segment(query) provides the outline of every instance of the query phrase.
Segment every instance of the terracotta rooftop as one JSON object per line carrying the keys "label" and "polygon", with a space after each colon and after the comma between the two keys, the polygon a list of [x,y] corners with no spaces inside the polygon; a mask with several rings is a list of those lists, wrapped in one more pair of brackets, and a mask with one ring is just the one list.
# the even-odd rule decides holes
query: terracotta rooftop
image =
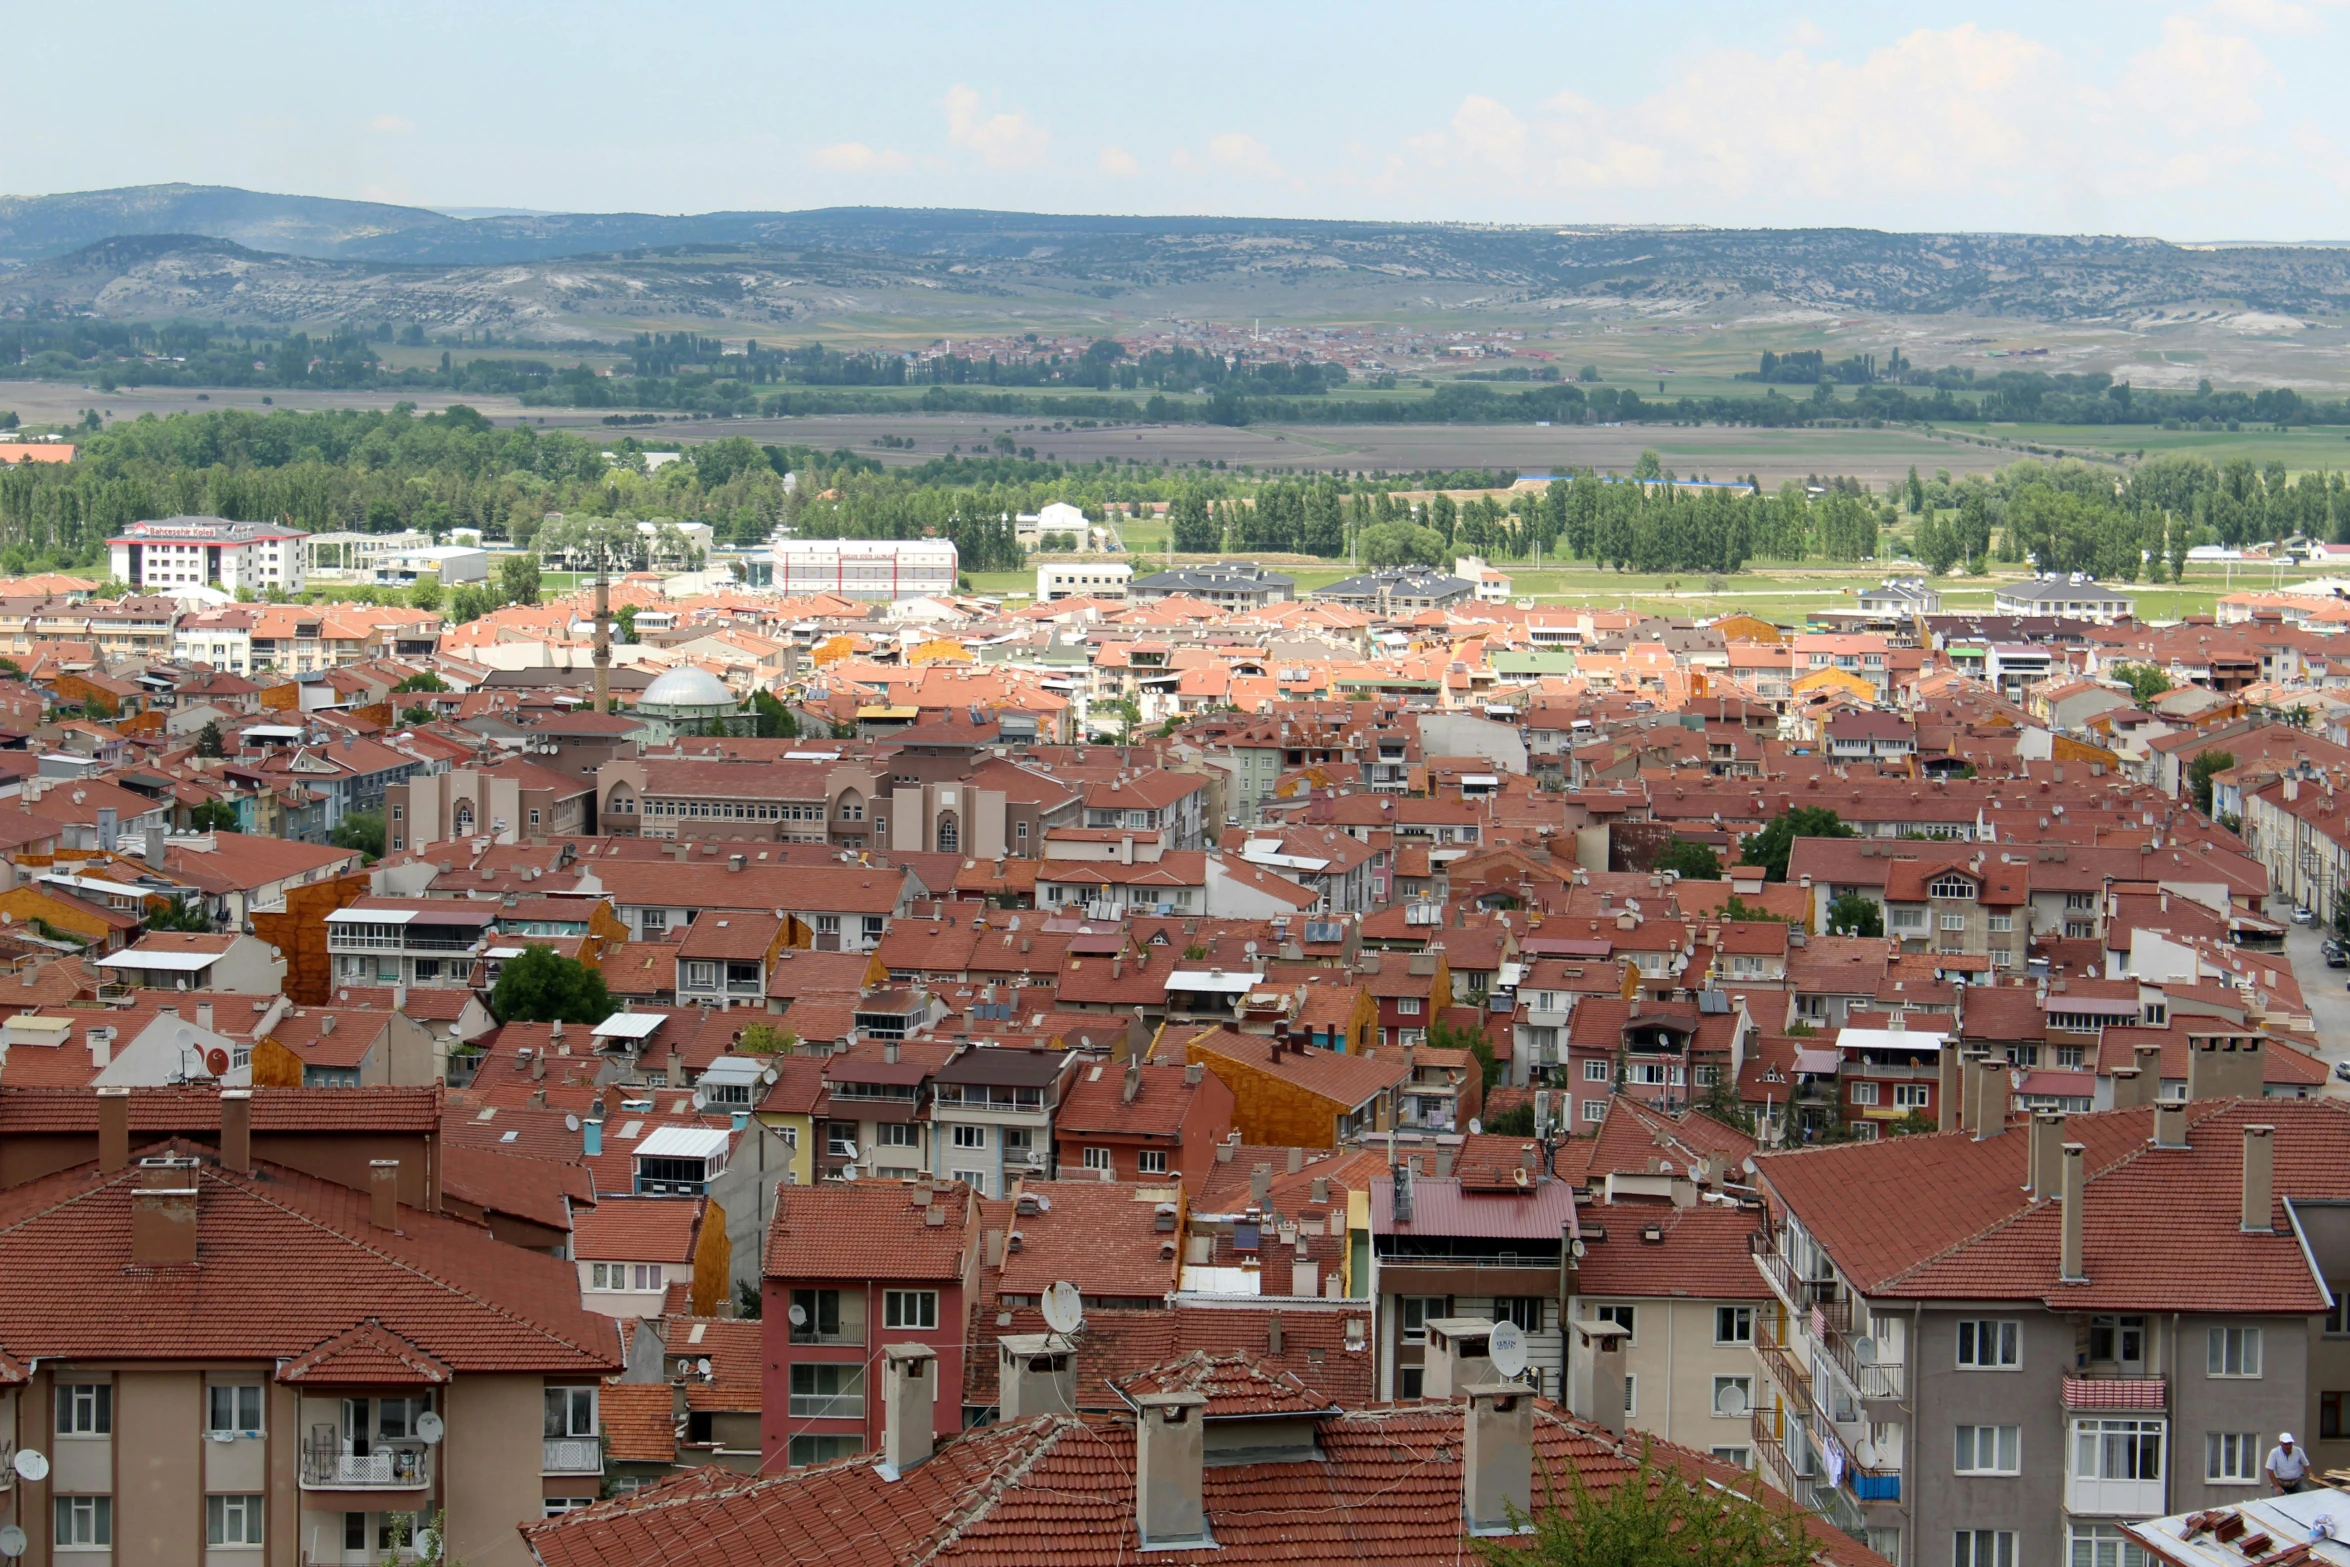
{"label": "terracotta rooftop", "polygon": [[[778,1187],[775,1212],[767,1232],[763,1268],[767,1278],[951,1281],[961,1276],[974,1238],[970,1190],[957,1183],[933,1193],[927,1185],[862,1183]],[[927,1222],[934,1211],[944,1222]]]}

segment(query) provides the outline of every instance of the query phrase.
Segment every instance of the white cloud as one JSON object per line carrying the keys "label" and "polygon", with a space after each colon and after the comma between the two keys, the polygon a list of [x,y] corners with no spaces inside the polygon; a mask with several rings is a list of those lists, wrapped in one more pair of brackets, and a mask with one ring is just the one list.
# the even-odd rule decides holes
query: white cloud
{"label": "white cloud", "polygon": [[2213,33],[2192,17],[2174,16],[2164,20],[2162,42],[2130,58],[2116,91],[2117,100],[2149,116],[2159,116],[2173,134],[2195,135],[2246,126],[2261,118],[2263,98],[2273,91],[2278,74],[2260,50],[2244,37]]}
{"label": "white cloud", "polygon": [[1208,156],[1221,166],[1264,179],[1286,179],[1286,172],[1274,158],[1265,143],[1245,133],[1227,132],[1211,138],[1207,144]]}
{"label": "white cloud", "polygon": [[414,122],[392,113],[375,116],[370,122],[371,128],[379,132],[390,133],[405,133],[415,130]]}
{"label": "white cloud", "polygon": [[819,148],[809,155],[809,162],[826,171],[856,173],[895,173],[911,168],[912,159],[895,150],[872,148],[860,142],[850,141]]}
{"label": "white cloud", "polygon": [[1122,178],[1132,177],[1141,174],[1141,165],[1134,156],[1118,146],[1110,145],[1102,148],[1097,159],[1097,168],[1102,173]]}
{"label": "white cloud", "polygon": [[992,169],[1011,170],[1040,164],[1049,157],[1049,132],[1029,121],[1023,110],[987,114],[981,94],[965,84],[956,84],[941,101],[947,116],[949,141],[979,155]]}
{"label": "white cloud", "polygon": [[2262,31],[2273,33],[2304,34],[2320,31],[2323,23],[2311,6],[2292,3],[2288,0],[2213,0],[2207,13]]}

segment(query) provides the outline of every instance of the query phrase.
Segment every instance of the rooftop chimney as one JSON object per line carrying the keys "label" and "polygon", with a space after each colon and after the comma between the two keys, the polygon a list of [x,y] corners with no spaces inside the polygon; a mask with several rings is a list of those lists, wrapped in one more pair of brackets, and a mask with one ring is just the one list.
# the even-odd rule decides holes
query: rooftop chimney
{"label": "rooftop chimney", "polygon": [[2061,1178],[2061,1151],[2065,1118],[2060,1112],[2037,1111],[2033,1114],[2030,1127],[2028,1185],[2034,1200],[2044,1200],[2056,1194]]}
{"label": "rooftop chimney", "polygon": [[372,1228],[395,1232],[398,1228],[397,1208],[400,1161],[396,1159],[379,1159],[369,1161],[370,1224]]}
{"label": "rooftop chimney", "polygon": [[167,830],[159,826],[149,826],[144,833],[144,859],[149,868],[161,870],[166,864]]}
{"label": "rooftop chimney", "polygon": [[1981,1084],[1977,1108],[1978,1119],[1974,1134],[1978,1140],[2000,1135],[2006,1130],[2009,1101],[2008,1063],[2000,1056],[1987,1056],[1978,1063]]}
{"label": "rooftop chimney", "polygon": [[1137,1395],[1136,1484],[1137,1530],[1143,1550],[1212,1544],[1205,1515],[1203,1497],[1205,1395],[1191,1390]]}
{"label": "rooftop chimney", "polygon": [[2146,1102],[2143,1092],[2141,1071],[2135,1067],[2121,1067],[2112,1072],[2114,1106],[2117,1110],[2134,1108]]}
{"label": "rooftop chimney", "polygon": [[902,1343],[884,1346],[883,1392],[884,1406],[883,1456],[882,1475],[896,1480],[932,1455],[935,1441],[936,1351],[924,1343]]}
{"label": "rooftop chimney", "polygon": [[94,1070],[102,1070],[111,1063],[111,1041],[115,1033],[111,1026],[95,1026],[84,1031]]}
{"label": "rooftop chimney", "polygon": [[2153,1142],[2158,1148],[2181,1149],[2188,1147],[2187,1127],[2187,1103],[2182,1100],[2162,1100],[2157,1102],[2154,1120]]}
{"label": "rooftop chimney", "polygon": [[129,1164],[129,1088],[109,1086],[97,1088],[99,1161],[102,1173],[113,1173],[124,1169]]}
{"label": "rooftop chimney", "polygon": [[1958,1126],[1960,1130],[1972,1132],[1978,1126],[1982,1081],[1977,1066],[1982,1054],[1976,1051],[1966,1051],[1961,1054],[1958,1072],[1960,1097],[1959,1101]]}
{"label": "rooftop chimney", "polygon": [[1519,1383],[1486,1383],[1467,1388],[1462,1451],[1462,1519],[1471,1535],[1516,1534],[1518,1519],[1530,1516],[1532,1460],[1531,1442],[1533,1393]]}
{"label": "rooftop chimney", "polygon": [[603,1130],[603,1118],[599,1113],[582,1119],[583,1141],[583,1155],[587,1157],[600,1157],[603,1150],[602,1134]]}
{"label": "rooftop chimney", "polygon": [[1287,1160],[1287,1173],[1296,1174],[1302,1172],[1304,1156],[1304,1149],[1299,1146],[1293,1146],[1288,1149]]}
{"label": "rooftop chimney", "polygon": [[220,1096],[221,1136],[220,1153],[222,1168],[249,1174],[252,1169],[251,1138],[251,1089],[224,1089]]}
{"label": "rooftop chimney", "polygon": [[668,1054],[666,1068],[666,1087],[679,1088],[687,1086],[684,1060],[681,1052],[673,1045]]}
{"label": "rooftop chimney", "polygon": [[1051,1335],[1003,1335],[999,1340],[999,1422],[1007,1423],[1040,1415],[1066,1415],[1075,1413],[1074,1358],[1065,1342]]}
{"label": "rooftop chimney", "polygon": [[2060,1282],[2087,1283],[2084,1259],[2083,1202],[2085,1145],[2065,1142],[2061,1147],[2061,1249]]}
{"label": "rooftop chimney", "polygon": [[193,1264],[197,1258],[197,1189],[194,1159],[168,1158],[141,1160],[138,1183],[132,1194],[131,1235],[131,1260],[134,1266],[159,1267]]}
{"label": "rooftop chimney", "polygon": [[1445,1317],[1427,1319],[1422,1397],[1432,1400],[1448,1400],[1466,1392],[1470,1386],[1497,1380],[1490,1357],[1490,1336],[1494,1323],[1484,1318]]}
{"label": "rooftop chimney", "polygon": [[2259,1098],[2265,1094],[2265,1040],[2261,1036],[2189,1035],[2187,1093],[2189,1101],[2226,1097]]}
{"label": "rooftop chimney", "polygon": [[2159,1098],[2161,1079],[2161,1045],[2140,1045],[2135,1047],[2133,1057],[2138,1075],[2135,1103],[2140,1106],[2154,1103]]}
{"label": "rooftop chimney", "polygon": [[199,1028],[209,1032],[214,1030],[214,1005],[209,1001],[201,1001],[196,1004],[196,1021]]}
{"label": "rooftop chimney", "polygon": [[1965,1113],[1963,1085],[1964,1059],[1954,1045],[1940,1050],[1937,1057],[1938,1079],[1936,1099],[1937,1129],[1943,1131],[1963,1129]]}
{"label": "rooftop chimney", "polygon": [[2272,1233],[2274,1197],[2274,1127],[2270,1125],[2247,1125],[2243,1131],[2242,1210],[2241,1227],[2245,1233]]}
{"label": "rooftop chimney", "polygon": [[1261,1207],[1268,1201],[1272,1172],[1270,1163],[1255,1165],[1250,1174],[1250,1193],[1252,1205]]}
{"label": "rooftop chimney", "polygon": [[1624,1366],[1624,1327],[1605,1321],[1575,1321],[1574,1361],[1569,1370],[1578,1396],[1570,1400],[1573,1412],[1619,1436],[1624,1430],[1627,1393]]}

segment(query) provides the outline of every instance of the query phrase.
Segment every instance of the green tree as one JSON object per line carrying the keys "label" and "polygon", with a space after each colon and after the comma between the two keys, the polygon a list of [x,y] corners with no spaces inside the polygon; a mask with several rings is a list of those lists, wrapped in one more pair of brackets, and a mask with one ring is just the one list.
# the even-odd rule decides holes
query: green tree
{"label": "green tree", "polygon": [[450,688],[436,673],[428,670],[411,675],[394,686],[392,690],[397,693],[425,692],[444,693]]}
{"label": "green tree", "polygon": [[1856,835],[1830,808],[1804,806],[1785,811],[1759,831],[1741,839],[1741,851],[1744,864],[1763,866],[1768,881],[1782,882],[1786,880],[1788,860],[1794,840],[1799,837],[1851,837]]}
{"label": "green tree", "polygon": [[755,732],[758,738],[798,738],[800,731],[797,715],[775,695],[763,688],[752,693],[751,706],[756,725]]}
{"label": "green tree", "polygon": [[2233,768],[2237,764],[2231,752],[2216,750],[2206,750],[2196,756],[2190,765],[2188,782],[2190,797],[2196,809],[2207,817],[2213,816],[2213,779],[2215,775]]}
{"label": "green tree", "polygon": [[238,812],[232,804],[221,800],[205,800],[190,810],[187,830],[197,833],[218,832],[235,832],[241,830]]}
{"label": "green tree", "polygon": [[1593,1487],[1574,1464],[1565,1465],[1563,1491],[1554,1477],[1550,1503],[1527,1534],[1471,1541],[1486,1567],[1808,1567],[1820,1546],[1801,1510],[1765,1503],[1757,1481],[1744,1489],[1691,1480],[1674,1467],[1654,1463],[1644,1442],[1638,1470],[1604,1489]]}
{"label": "green tree", "polygon": [[635,628],[637,607],[631,603],[623,606],[613,615],[618,629],[620,644],[635,644],[638,640]]}
{"label": "green tree", "polygon": [[408,601],[411,606],[421,611],[430,612],[439,609],[443,599],[441,584],[436,576],[426,575],[418,577],[408,591]]}
{"label": "green tree", "polygon": [[144,923],[149,931],[208,932],[212,929],[211,921],[200,906],[191,906],[181,897],[175,896],[164,909],[147,913]]}
{"label": "green tree", "polygon": [[1662,478],[1663,469],[1660,455],[1654,449],[1644,449],[1638,456],[1632,472],[1633,479],[1644,481],[1653,481]]}
{"label": "green tree", "polygon": [[533,605],[538,604],[541,590],[541,573],[538,559],[533,554],[519,553],[501,558],[498,571],[499,591],[507,602],[514,604]]}
{"label": "green tree", "polygon": [[1657,859],[1652,868],[1658,871],[1674,871],[1684,880],[1720,880],[1722,868],[1718,854],[1710,846],[1688,840],[1676,839]]}
{"label": "green tree", "polygon": [[224,737],[217,721],[207,721],[198,733],[194,749],[197,756],[207,758],[221,758],[224,754]]}
{"label": "green tree", "polygon": [[428,725],[435,721],[437,715],[432,708],[419,704],[403,709],[400,714],[400,720],[402,724],[412,727]]}
{"label": "green tree", "polygon": [[1880,937],[1884,934],[1881,905],[1857,891],[1841,893],[1830,904],[1827,917],[1828,933],[1847,936]]}
{"label": "green tree", "polygon": [[1513,1106],[1481,1121],[1482,1128],[1488,1135],[1525,1138],[1535,1135],[1534,1108],[1530,1099]]}
{"label": "green tree", "polygon": [[1439,1018],[1432,1023],[1428,1033],[1428,1044],[1433,1048],[1468,1051],[1479,1064],[1483,1086],[1489,1090],[1499,1081],[1503,1070],[1489,1037],[1481,1030],[1464,1025],[1454,1024]]}
{"label": "green tree", "polygon": [[2129,685],[2137,702],[2144,705],[2173,688],[2173,683],[2166,674],[2150,665],[2139,663],[2124,663],[2114,666],[2113,674]]}
{"label": "green tree", "polygon": [[1138,704],[1133,698],[1120,696],[1103,701],[1095,705],[1098,711],[1115,717],[1119,723],[1117,744],[1130,746],[1135,728],[1139,723],[1141,717]]}
{"label": "green tree", "polygon": [[528,944],[520,955],[505,962],[493,990],[490,1009],[500,1022],[524,1021],[593,1024],[602,1022],[614,1010],[603,975],[595,967],[561,956],[551,946]]}
{"label": "green tree", "polygon": [[736,1042],[736,1048],[744,1054],[765,1055],[788,1053],[797,1047],[797,1037],[791,1030],[764,1023],[754,1023],[745,1028]]}
{"label": "green tree", "polygon": [[385,821],[381,812],[346,812],[330,836],[336,846],[358,850],[368,862],[379,859],[385,851]]}

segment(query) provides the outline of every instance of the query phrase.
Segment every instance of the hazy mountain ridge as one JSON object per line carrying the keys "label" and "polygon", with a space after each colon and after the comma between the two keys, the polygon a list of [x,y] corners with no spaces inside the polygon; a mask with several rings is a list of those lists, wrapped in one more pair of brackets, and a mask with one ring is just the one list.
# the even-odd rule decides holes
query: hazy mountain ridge
{"label": "hazy mountain ridge", "polygon": [[566,321],[694,317],[716,323],[783,325],[842,310],[993,316],[1010,303],[1098,301],[1122,315],[1315,313],[1318,309],[1527,308],[1569,300],[1611,300],[1649,310],[1767,299],[1812,309],[2083,319],[2226,307],[2299,315],[2350,312],[2350,249],[2302,246],[2196,249],[2135,237],[1898,234],[1854,229],[1753,230],[1404,224],[1263,219],[1075,217],[967,210],[859,208],[697,214],[532,214],[462,219],[418,208],[190,185],[0,200],[0,298],[125,317],[188,314],[262,322],[400,321],[525,329]]}

